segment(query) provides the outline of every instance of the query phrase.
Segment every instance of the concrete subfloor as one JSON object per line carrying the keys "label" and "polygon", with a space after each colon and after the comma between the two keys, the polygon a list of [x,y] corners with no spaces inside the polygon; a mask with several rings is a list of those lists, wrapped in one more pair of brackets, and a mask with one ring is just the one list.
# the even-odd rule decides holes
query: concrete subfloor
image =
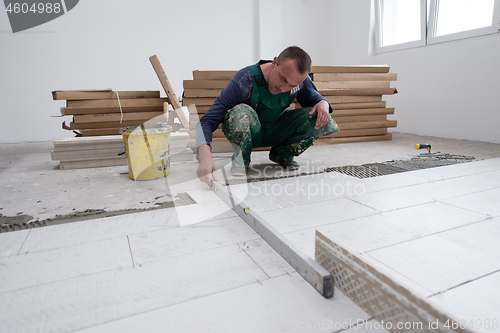
{"label": "concrete subfloor", "polygon": [[[197,161],[172,163],[171,173],[167,178],[145,181],[134,181],[129,179],[127,166],[71,170],[58,170],[59,162],[50,160],[50,152],[53,148],[52,142],[0,144],[0,186],[3,190],[0,194],[0,212],[3,216],[3,221],[45,221],[55,223],[131,213],[170,207],[176,202],[180,205],[186,203],[178,194],[190,190],[207,188],[196,179]],[[416,143],[432,143],[432,152],[437,152],[469,156],[474,156],[476,160],[500,157],[500,145],[482,142],[458,140],[393,133],[393,140],[389,141],[313,146],[296,159],[302,166],[296,171],[290,172],[284,171],[268,159],[268,152],[260,151],[252,153],[252,162],[248,178],[280,177],[321,172],[327,167],[350,165],[357,165],[401,159],[409,159],[425,151],[414,149]],[[214,154],[217,168],[229,165],[231,153]],[[223,174],[218,177],[223,180]],[[228,172],[228,178],[232,179]]]}
{"label": "concrete subfloor", "polygon": [[[51,143],[0,144],[1,187],[0,210],[4,217],[29,216],[41,220],[88,210],[94,219],[0,234],[0,273],[3,282],[0,291],[0,311],[5,317],[0,323],[0,332],[132,332],[140,330],[151,332],[287,332],[299,331],[352,332],[387,332],[366,313],[336,289],[334,298],[324,299],[203,184],[195,177],[196,161],[173,165],[171,174],[165,179],[137,182],[128,179],[128,167],[69,170],[57,170],[58,163],[50,160]],[[500,307],[498,291],[500,264],[493,254],[498,253],[500,177],[500,144],[422,137],[395,133],[392,141],[312,147],[296,160],[304,167],[299,172],[313,173],[325,167],[360,164],[410,158],[419,153],[414,148],[415,143],[431,143],[435,152],[475,156],[476,162],[365,179],[359,179],[334,173],[233,185],[231,189],[278,230],[310,256],[314,256],[314,230],[318,229],[355,250],[366,254],[394,273],[395,278],[458,318],[493,323]],[[249,177],[285,175],[267,160],[267,152],[252,153],[253,168]],[[215,161],[228,171],[227,153]],[[116,212],[119,216],[101,218],[97,210]],[[197,204],[187,204],[181,196],[187,193]],[[176,208],[160,208],[177,202]],[[491,332],[483,327],[479,332]]]}

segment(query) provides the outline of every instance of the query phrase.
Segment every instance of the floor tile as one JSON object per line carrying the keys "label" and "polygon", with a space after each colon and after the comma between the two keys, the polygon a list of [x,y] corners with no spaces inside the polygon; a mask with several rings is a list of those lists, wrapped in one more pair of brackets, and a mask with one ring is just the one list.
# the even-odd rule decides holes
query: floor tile
{"label": "floor tile", "polygon": [[119,332],[130,331],[165,332],[232,332],[306,332],[317,331],[330,333],[340,331],[335,327],[344,327],[357,320],[362,321],[370,317],[341,293],[337,291],[332,299],[324,298],[296,273],[272,279],[187,302],[121,320],[90,328],[79,333]]}
{"label": "floor tile", "polygon": [[0,257],[5,257],[18,255],[20,251],[22,246],[31,230],[19,230],[17,231],[0,233]]}
{"label": "floor tile", "polygon": [[246,241],[238,244],[243,251],[271,278],[295,272],[295,269],[288,264],[267,242],[260,238],[254,240]]}
{"label": "floor tile", "polygon": [[498,180],[479,175],[466,176],[437,181],[394,189],[370,193],[360,196],[356,196],[348,197],[355,201],[384,212],[445,199],[468,194],[493,188],[500,186],[500,182]]}
{"label": "floor tile", "polygon": [[329,225],[322,226],[321,231],[334,240],[338,240],[350,248],[357,251],[362,252],[370,251],[404,242],[462,226],[468,224],[485,220],[488,216],[438,202],[429,203],[396,210],[340,222]]}
{"label": "floor tile", "polygon": [[264,212],[260,214],[267,221],[280,232],[283,233],[310,228],[341,221],[369,215],[377,213],[374,209],[367,207],[348,199],[342,198],[333,200],[303,205],[296,207],[280,209],[280,210]]}
{"label": "floor tile", "polygon": [[184,227],[165,229],[137,234],[129,236],[130,245],[135,264],[140,264],[161,259],[198,252],[260,238],[245,222],[238,217],[233,217]]}
{"label": "floor tile", "polygon": [[498,332],[500,328],[498,325],[500,320],[498,310],[500,307],[500,288],[497,287],[500,285],[500,271],[459,286],[455,288],[429,298],[430,302],[439,306],[454,314],[454,316],[462,325],[476,332],[482,332],[487,333],[494,332]]}
{"label": "floor tile", "polygon": [[8,257],[0,259],[2,282],[0,285],[0,293],[64,280],[82,276],[125,267],[131,267],[133,264],[127,237],[121,237],[88,243],[84,243],[66,247],[62,249],[43,251]]}
{"label": "floor tile", "polygon": [[443,200],[442,201],[448,204],[483,214],[493,217],[500,216],[500,188],[496,188],[494,189],[488,190]]}
{"label": "floor tile", "polygon": [[500,178],[500,170],[497,170],[493,171],[487,172],[480,174],[483,176],[495,178],[497,179]]}
{"label": "floor tile", "polygon": [[32,229],[21,250],[22,253],[51,249],[77,244],[141,233],[145,232],[179,227],[180,223],[192,224],[216,219],[227,218],[237,216],[222,201],[215,206],[210,203],[190,205],[118,216],[63,224],[54,226]]}
{"label": "floor tile", "polygon": [[158,309],[243,286],[268,279],[267,275],[236,245],[166,259],[145,264],[140,267],[113,270],[91,275],[8,292],[0,294],[0,312],[4,318],[0,322],[0,332],[21,333],[46,331],[55,332],[70,332],[134,316]]}
{"label": "floor tile", "polygon": [[401,275],[410,279],[415,283],[435,293],[444,291],[466,282],[494,272],[500,269],[500,257],[492,254],[500,253],[500,218],[483,221],[429,236],[368,252],[367,255]]}

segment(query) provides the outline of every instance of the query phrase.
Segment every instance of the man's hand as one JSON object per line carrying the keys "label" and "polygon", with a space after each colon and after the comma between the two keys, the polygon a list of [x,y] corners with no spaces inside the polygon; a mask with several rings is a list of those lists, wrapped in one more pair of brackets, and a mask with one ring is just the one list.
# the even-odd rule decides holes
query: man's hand
{"label": "man's hand", "polygon": [[200,164],[197,170],[197,174],[200,181],[205,182],[210,188],[212,181],[212,175],[214,180],[218,180],[215,168],[210,149],[209,145],[203,145],[198,148],[198,152]]}
{"label": "man's hand", "polygon": [[320,128],[327,124],[328,120],[329,112],[329,104],[326,100],[322,100],[316,104],[313,108],[309,114],[314,114],[316,111],[317,115],[317,120],[315,125],[315,129],[319,129]]}

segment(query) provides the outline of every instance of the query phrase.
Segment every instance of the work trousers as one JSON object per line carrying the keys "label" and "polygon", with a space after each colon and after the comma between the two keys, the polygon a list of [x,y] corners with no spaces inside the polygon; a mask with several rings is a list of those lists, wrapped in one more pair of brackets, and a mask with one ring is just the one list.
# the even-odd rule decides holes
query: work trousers
{"label": "work trousers", "polygon": [[[262,125],[255,110],[247,104],[238,104],[227,112],[222,125],[223,133],[234,148],[233,165],[239,160],[243,162],[245,166],[249,166],[251,152],[253,148],[268,147],[272,147],[272,151],[277,154],[284,160],[289,162],[293,160],[295,156],[298,156],[311,146],[315,140],[322,136],[328,135],[338,131],[338,127],[329,114],[327,124],[317,130],[315,127],[317,113],[309,114],[313,107],[287,110],[283,114],[275,123]],[[242,160],[235,158],[241,153]]]}

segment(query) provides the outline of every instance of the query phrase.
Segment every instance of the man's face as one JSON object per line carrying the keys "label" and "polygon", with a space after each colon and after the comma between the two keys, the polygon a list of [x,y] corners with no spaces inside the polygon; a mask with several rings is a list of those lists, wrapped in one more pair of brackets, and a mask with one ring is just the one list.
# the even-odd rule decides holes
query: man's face
{"label": "man's face", "polygon": [[269,86],[269,91],[274,95],[291,90],[297,86],[305,80],[308,74],[309,73],[300,74],[296,67],[295,60],[286,60],[278,65],[277,62],[277,57],[275,57],[273,61],[273,68],[269,76],[268,84]]}

